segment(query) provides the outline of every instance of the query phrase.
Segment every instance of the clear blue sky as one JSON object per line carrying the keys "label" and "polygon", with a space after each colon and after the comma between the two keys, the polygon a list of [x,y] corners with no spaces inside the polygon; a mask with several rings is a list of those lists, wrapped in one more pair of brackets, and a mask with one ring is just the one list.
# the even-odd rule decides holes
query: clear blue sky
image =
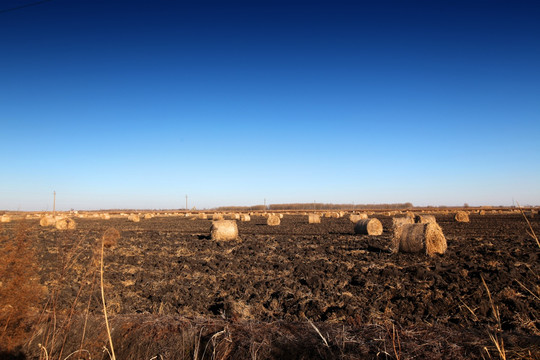
{"label": "clear blue sky", "polygon": [[41,210],[52,209],[52,192],[56,189],[58,209],[143,208],[184,208],[187,193],[190,207],[206,208],[218,206],[290,202],[377,203],[411,202],[415,205],[512,205],[512,198],[523,204],[540,204],[540,4],[536,1],[215,1],[168,1],[53,0],[14,10],[8,10],[34,1],[0,0],[0,150],[3,158],[0,174],[0,209]]}

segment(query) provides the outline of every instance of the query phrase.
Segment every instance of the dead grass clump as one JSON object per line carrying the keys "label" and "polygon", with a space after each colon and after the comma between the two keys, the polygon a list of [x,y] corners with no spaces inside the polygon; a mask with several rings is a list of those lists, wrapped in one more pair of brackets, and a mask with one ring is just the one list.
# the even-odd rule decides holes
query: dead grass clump
{"label": "dead grass clump", "polygon": [[2,258],[0,265],[0,350],[10,351],[20,344],[28,334],[26,322],[37,313],[44,292],[39,283],[37,260],[35,253],[28,239],[25,224],[20,223],[14,236],[4,235],[0,237],[0,251]]}
{"label": "dead grass clump", "polygon": [[76,223],[73,219],[69,218],[62,218],[58,220],[57,220],[55,225],[57,230],[72,230],[76,229]]}
{"label": "dead grass clump", "polygon": [[439,225],[435,223],[426,223],[424,224],[410,224],[399,226],[394,228],[393,247],[395,252],[411,252],[409,253],[424,252],[430,256],[437,254],[442,254],[446,251],[447,247],[446,239]]}
{"label": "dead grass clump", "polygon": [[321,220],[320,215],[316,214],[309,214],[308,217],[308,223],[310,224],[321,223]]}
{"label": "dead grass clump", "polygon": [[105,232],[102,237],[103,245],[106,248],[110,248],[116,246],[117,242],[117,241],[120,237],[120,233],[116,228],[110,227]]}
{"label": "dead grass clump", "polygon": [[279,216],[277,215],[272,215],[274,214],[267,216],[267,225],[272,226],[279,226],[281,221]]}
{"label": "dead grass clump", "polygon": [[210,231],[212,240],[221,241],[227,241],[236,240],[238,237],[238,229],[237,224],[235,220],[219,220],[217,221],[213,221]]}
{"label": "dead grass clump", "polygon": [[382,224],[379,220],[375,218],[367,219],[359,220],[356,224],[354,228],[355,234],[366,235],[373,235],[377,236],[383,234],[383,228]]}
{"label": "dead grass clump", "polygon": [[459,211],[455,214],[454,219],[458,222],[469,222],[469,216],[467,212],[463,211]]}
{"label": "dead grass clump", "polygon": [[434,215],[421,215],[419,214],[414,217],[414,222],[417,223],[423,224],[428,223],[437,223],[436,219]]}

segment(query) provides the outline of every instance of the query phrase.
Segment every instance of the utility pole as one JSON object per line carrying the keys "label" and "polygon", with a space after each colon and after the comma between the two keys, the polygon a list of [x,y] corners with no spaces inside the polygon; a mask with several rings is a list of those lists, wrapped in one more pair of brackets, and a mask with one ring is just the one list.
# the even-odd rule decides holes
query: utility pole
{"label": "utility pole", "polygon": [[186,207],[185,207],[187,212],[188,208],[188,197],[187,193],[185,197],[186,199]]}
{"label": "utility pole", "polygon": [[266,210],[266,198],[264,198],[264,210]]}
{"label": "utility pole", "polygon": [[53,216],[55,216],[55,207],[56,195],[56,191],[53,191],[53,196],[54,194],[53,201]]}

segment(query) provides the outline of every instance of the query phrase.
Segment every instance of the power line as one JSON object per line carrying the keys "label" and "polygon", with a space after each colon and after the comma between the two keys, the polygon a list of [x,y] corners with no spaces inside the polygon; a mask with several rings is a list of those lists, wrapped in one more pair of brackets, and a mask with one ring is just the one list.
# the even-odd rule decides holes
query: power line
{"label": "power line", "polygon": [[52,1],[53,0],[41,0],[43,1],[39,1],[32,3],[15,7],[6,9],[0,10],[0,13],[4,13],[21,9],[33,6],[40,5],[40,4]]}

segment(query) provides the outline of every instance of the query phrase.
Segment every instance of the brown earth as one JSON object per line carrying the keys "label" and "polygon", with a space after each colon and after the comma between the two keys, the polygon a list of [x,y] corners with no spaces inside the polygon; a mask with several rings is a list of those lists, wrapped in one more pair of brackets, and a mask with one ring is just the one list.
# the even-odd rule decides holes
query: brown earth
{"label": "brown earth", "polygon": [[[47,287],[46,299],[55,299],[46,305],[33,336],[21,349],[21,357],[39,358],[38,342],[47,345],[61,358],[59,347],[50,340],[52,315],[73,320],[59,330],[64,357],[79,348],[87,308],[90,314],[83,346],[96,358],[109,358],[100,351],[107,342],[104,331],[97,259],[104,231],[109,227],[119,229],[121,236],[116,245],[105,250],[105,294],[118,358],[221,358],[460,358],[497,358],[498,354],[489,333],[503,339],[508,358],[540,358],[540,248],[527,232],[527,225],[521,215],[471,215],[470,223],[455,222],[452,215],[435,215],[448,240],[448,251],[443,255],[430,258],[422,254],[395,254],[390,251],[392,217],[376,215],[386,229],[381,237],[354,235],[354,224],[345,218],[323,218],[321,224],[308,224],[307,216],[286,215],[279,226],[267,226],[265,217],[253,216],[251,222],[238,222],[240,241],[216,242],[209,239],[210,220],[193,220],[177,217],[158,217],[136,223],[117,218],[109,220],[77,219],[77,230],[67,231],[39,227],[38,220],[28,220],[29,238],[35,246],[41,269],[39,281]],[[4,224],[4,233],[12,232],[16,223]],[[538,216],[532,222],[535,233],[540,233]],[[496,322],[493,304],[500,314],[500,328]],[[490,291],[491,303],[482,277]]]}

